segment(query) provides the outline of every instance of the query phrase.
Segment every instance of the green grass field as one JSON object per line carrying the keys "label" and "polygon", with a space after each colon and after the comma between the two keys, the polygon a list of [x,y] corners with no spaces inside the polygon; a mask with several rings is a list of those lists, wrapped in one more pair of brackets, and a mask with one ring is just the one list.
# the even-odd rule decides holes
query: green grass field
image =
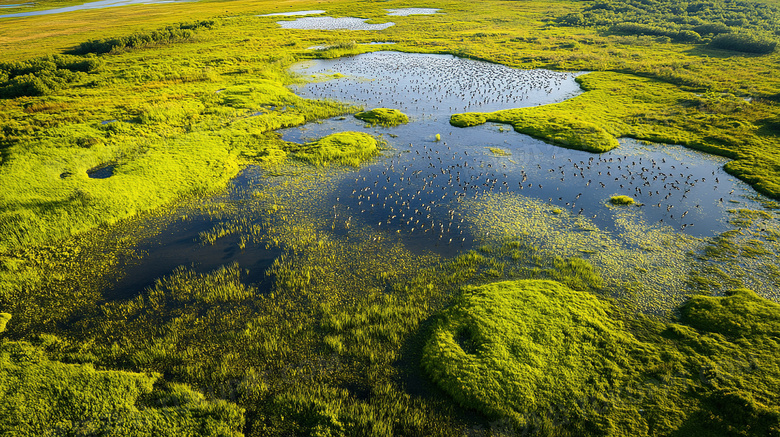
{"label": "green grass field", "polygon": [[[619,232],[609,232],[585,218],[518,195],[496,194],[458,204],[458,213],[485,245],[448,258],[406,246],[401,236],[375,233],[369,223],[321,219],[333,213],[324,202],[339,184],[350,184],[355,170],[386,151],[384,139],[356,132],[335,133],[300,144],[283,141],[276,130],[338,116],[355,116],[369,125],[393,126],[408,122],[408,116],[391,108],[360,108],[339,102],[302,99],[287,87],[308,80],[287,71],[298,60],[347,56],[383,48],[366,42],[395,42],[391,50],[448,54],[524,68],[589,72],[576,77],[584,92],[562,103],[494,112],[453,114],[450,123],[459,128],[494,122],[561,147],[599,153],[618,148],[621,136],[684,147],[729,158],[724,169],[770,199],[780,200],[780,90],[778,2],[703,2],[454,1],[228,1],[204,1],[128,6],[25,18],[0,18],[0,423],[0,435],[343,435],[780,436],[780,308],[775,302],[780,284],[780,230],[775,202],[766,199],[764,212],[735,205],[728,220],[733,229],[710,239],[698,239],[636,221],[634,199],[617,192],[611,199]],[[202,248],[235,238],[239,248],[262,247],[279,252],[263,275],[267,288],[247,280],[247,265],[228,264],[204,272],[184,265],[156,279],[152,286],[120,299],[104,293],[165,229],[205,219],[216,222],[198,233]],[[261,14],[319,9],[334,17],[353,16],[395,25],[379,32],[287,30]],[[224,192],[243,168],[262,166],[264,182],[236,206]],[[439,7],[439,14],[388,17],[385,8]],[[0,9],[6,13],[75,5],[79,2],[44,0],[29,8]],[[492,158],[512,160],[510,151],[489,147]]]}

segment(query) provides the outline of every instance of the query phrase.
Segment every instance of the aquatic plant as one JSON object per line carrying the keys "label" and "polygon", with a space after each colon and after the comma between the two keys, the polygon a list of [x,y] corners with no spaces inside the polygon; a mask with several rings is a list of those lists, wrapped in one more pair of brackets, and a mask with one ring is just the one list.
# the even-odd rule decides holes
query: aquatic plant
{"label": "aquatic plant", "polygon": [[632,197],[624,195],[613,195],[610,199],[610,203],[614,205],[631,205],[635,203],[636,203],[634,199]]}
{"label": "aquatic plant", "polygon": [[372,125],[381,125],[390,127],[408,123],[409,119],[408,116],[399,110],[395,109],[381,108],[376,108],[371,110],[359,112],[355,114],[355,117]]}
{"label": "aquatic plant", "polygon": [[488,147],[489,150],[493,155],[498,156],[512,156],[511,152],[500,148],[494,147]]}

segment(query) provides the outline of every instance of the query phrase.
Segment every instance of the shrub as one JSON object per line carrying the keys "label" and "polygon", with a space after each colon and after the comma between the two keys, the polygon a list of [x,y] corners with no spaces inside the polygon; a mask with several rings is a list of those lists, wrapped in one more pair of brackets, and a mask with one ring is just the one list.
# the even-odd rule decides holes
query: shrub
{"label": "shrub", "polygon": [[170,43],[180,41],[184,41],[192,39],[198,30],[211,29],[216,26],[216,22],[212,20],[206,20],[193,23],[174,25],[146,33],[138,33],[127,36],[90,40],[80,44],[73,49],[71,53],[78,54],[100,54],[127,49],[131,49],[140,48],[154,44],[163,43]]}
{"label": "shrub", "polygon": [[749,53],[766,54],[772,53],[777,45],[777,41],[769,37],[751,33],[742,32],[740,33],[735,33],[721,34],[714,37],[709,46],[718,49],[737,51]]}

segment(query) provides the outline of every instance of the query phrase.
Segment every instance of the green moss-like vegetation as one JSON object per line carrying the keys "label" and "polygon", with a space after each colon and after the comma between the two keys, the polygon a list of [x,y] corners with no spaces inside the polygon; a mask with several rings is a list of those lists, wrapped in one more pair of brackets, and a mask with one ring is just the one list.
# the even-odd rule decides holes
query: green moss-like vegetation
{"label": "green moss-like vegetation", "polygon": [[408,123],[409,121],[408,116],[399,110],[395,109],[381,108],[376,108],[371,110],[356,113],[355,117],[368,123],[374,125],[381,125],[390,127]]}
{"label": "green moss-like vegetation", "polygon": [[585,399],[618,389],[621,382],[636,364],[632,358],[639,350],[639,343],[607,315],[608,306],[589,294],[575,291],[553,281],[526,280],[496,283],[467,289],[457,304],[446,312],[424,349],[423,365],[434,380],[464,405],[474,407],[492,416],[509,417],[515,425],[525,423],[524,413],[559,408],[573,408],[575,399]]}
{"label": "green moss-like vegetation", "polygon": [[340,132],[329,135],[314,142],[306,144],[293,154],[298,159],[318,165],[324,165],[333,162],[356,167],[365,161],[379,154],[377,140],[370,135],[360,132]]}
{"label": "green moss-like vegetation", "polygon": [[466,113],[464,114],[455,114],[451,116],[450,120],[450,124],[457,127],[468,127],[475,126],[483,124],[488,121],[486,116],[482,114],[476,113]]}
{"label": "green moss-like vegetation", "polygon": [[775,390],[780,382],[780,361],[771,355],[777,346],[780,305],[767,302],[748,290],[734,290],[727,298],[695,297],[681,308],[681,324],[663,324],[644,318],[624,326],[621,313],[592,295],[575,291],[555,282],[524,280],[466,288],[455,305],[443,312],[425,347],[422,364],[439,385],[461,403],[507,422],[514,432],[551,435],[602,435],[606,430],[615,435],[672,435],[702,432],[712,435],[759,434],[776,435],[780,421],[780,408]]}
{"label": "green moss-like vegetation", "polygon": [[[4,433],[17,436],[70,435],[178,436],[185,435],[224,436],[241,436],[244,423],[243,410],[223,400],[206,400],[203,395],[182,384],[172,384],[162,390],[154,387],[161,375],[115,371],[96,370],[92,364],[69,364],[50,360],[44,348],[25,342],[4,341],[0,346],[0,415],[3,419],[0,425]],[[49,335],[47,343],[57,341]]]}
{"label": "green moss-like vegetation", "polygon": [[[285,87],[303,81],[286,71],[297,60],[346,56],[384,48],[368,42],[394,41],[393,50],[450,54],[523,68],[592,71],[577,78],[585,92],[560,104],[486,114],[455,114],[451,124],[469,127],[492,120],[564,146],[599,152],[614,147],[619,136],[680,145],[729,157],[728,171],[767,195],[780,197],[779,119],[775,5],[719,1],[683,5],[669,1],[575,2],[431,1],[441,14],[393,18],[397,25],[377,33],[280,30],[275,18],[254,15],[288,10],[287,5],[268,0],[129,6],[51,16],[3,19],[0,118],[0,308],[14,315],[3,334],[2,359],[0,429],[11,434],[167,435],[465,435],[778,435],[777,308],[744,290],[724,297],[697,297],[675,312],[690,293],[716,294],[747,287],[775,300],[780,298],[780,237],[775,213],[734,212],[731,225],[740,227],[707,241],[676,233],[670,227],[643,223],[640,208],[611,208],[615,231],[602,229],[589,217],[515,194],[493,193],[452,205],[453,223],[475,238],[480,249],[446,256],[406,246],[409,239],[367,223],[332,199],[356,177],[350,168],[304,164],[334,162],[358,165],[358,157],[341,160],[340,142],[324,157],[315,146],[284,143],[273,130],[358,111],[346,104],[301,99]],[[433,384],[419,364],[438,312],[451,304],[461,287],[517,279],[558,280],[568,307],[553,305],[557,331],[540,331],[539,339],[561,347],[537,353],[564,363],[590,363],[596,394],[583,379],[587,366],[568,369],[550,362],[551,374],[573,375],[571,386],[522,374],[516,380],[550,390],[506,395],[537,404],[537,411],[497,400],[480,385],[472,392],[452,386],[473,403],[467,409]],[[204,270],[184,267],[163,273],[153,285],[118,298],[109,291],[165,230],[204,225],[201,251],[259,253],[271,266],[248,262]],[[294,9],[327,9],[327,15],[387,20],[385,8],[409,6],[405,3],[297,0]],[[248,164],[270,165],[241,201],[219,191]],[[490,324],[491,308],[478,308],[493,339],[508,339],[518,320]],[[505,375],[479,373],[482,382],[495,376],[497,394],[518,385]],[[42,0],[4,14],[77,3],[73,1]],[[584,335],[609,340],[604,362],[590,359],[603,353]],[[485,369],[513,363],[512,345]],[[88,173],[110,163],[112,176],[93,180]],[[564,317],[598,313],[597,326]],[[57,429],[9,428],[46,421]],[[571,334],[580,335],[580,343],[565,343]],[[595,353],[567,356],[566,349]],[[592,294],[616,297],[614,305]]]}
{"label": "green moss-like vegetation", "polygon": [[610,198],[610,203],[614,205],[631,205],[635,203],[636,203],[634,199],[632,197],[624,195],[615,195]]}

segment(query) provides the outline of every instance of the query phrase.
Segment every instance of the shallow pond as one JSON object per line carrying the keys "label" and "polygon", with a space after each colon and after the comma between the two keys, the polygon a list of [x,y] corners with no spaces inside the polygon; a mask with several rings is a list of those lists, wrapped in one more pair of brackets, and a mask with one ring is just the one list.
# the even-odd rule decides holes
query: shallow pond
{"label": "shallow pond", "polygon": [[364,19],[353,17],[341,17],[337,18],[329,17],[303,17],[295,20],[287,21],[278,21],[277,23],[283,28],[288,29],[311,30],[366,30],[370,31],[377,30],[383,30],[396,24],[391,22],[376,24],[367,23],[368,19]]}
{"label": "shallow pond", "polygon": [[[762,209],[750,187],[730,176],[722,169],[725,159],[674,146],[645,144],[629,139],[621,139],[621,147],[600,155],[557,147],[515,132],[511,126],[492,124],[468,128],[456,128],[449,124],[450,114],[469,111],[488,111],[553,103],[573,97],[582,92],[573,78],[578,74],[535,70],[522,70],[444,55],[425,55],[390,52],[377,52],[343,59],[310,61],[297,66],[296,71],[304,76],[338,72],[347,76],[341,79],[311,83],[297,88],[295,93],[310,98],[326,98],[363,104],[368,108],[387,107],[400,109],[411,117],[410,124],[390,128],[370,127],[352,117],[334,119],[282,131],[285,140],[299,142],[320,137],[335,131],[356,130],[381,134],[395,150],[392,157],[364,167],[357,172],[355,182],[342,190],[352,209],[370,215],[372,220],[419,231],[420,223],[408,221],[409,213],[416,216],[421,209],[434,216],[446,217],[452,203],[494,192],[522,194],[589,218],[604,229],[614,229],[615,214],[626,208],[633,208],[648,225],[663,224],[690,235],[711,236],[728,229],[729,210],[736,207]],[[611,195],[632,196],[640,205],[617,208],[608,203]],[[426,226],[451,229],[451,223],[432,220]],[[363,199],[368,199],[369,208],[363,207]],[[445,234],[446,239],[459,237]]]}

